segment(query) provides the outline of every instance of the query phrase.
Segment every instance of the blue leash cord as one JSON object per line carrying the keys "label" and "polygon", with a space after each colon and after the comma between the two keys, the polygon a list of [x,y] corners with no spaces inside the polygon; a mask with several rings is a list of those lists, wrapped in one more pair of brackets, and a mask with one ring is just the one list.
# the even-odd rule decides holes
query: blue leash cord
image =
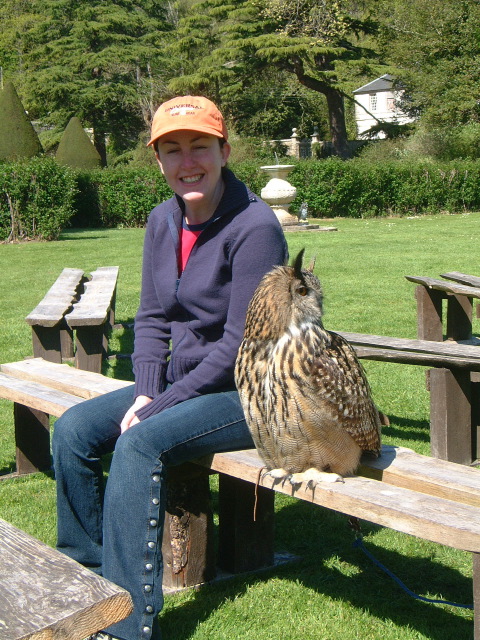
{"label": "blue leash cord", "polygon": [[409,595],[414,598],[428,603],[441,604],[473,610],[475,606],[471,605],[464,605],[440,599],[432,599],[421,596],[412,591],[394,574],[377,559],[365,546],[363,542],[363,537],[360,531],[358,524],[354,524],[350,519],[351,526],[356,532],[356,538],[353,544],[353,547],[359,548],[371,561],[390,577]]}

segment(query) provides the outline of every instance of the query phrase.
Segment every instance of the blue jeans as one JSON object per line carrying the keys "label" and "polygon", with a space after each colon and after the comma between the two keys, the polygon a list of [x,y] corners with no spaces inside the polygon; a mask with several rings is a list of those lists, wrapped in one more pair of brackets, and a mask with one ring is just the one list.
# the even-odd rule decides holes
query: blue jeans
{"label": "blue jeans", "polygon": [[[134,606],[133,613],[125,620],[109,627],[106,631],[124,640],[157,640],[161,637],[157,616],[163,605],[161,544],[165,509],[165,469],[210,453],[254,447],[236,391],[218,392],[189,400],[140,422],[121,435],[119,424],[127,410],[133,403],[133,386],[84,402],[70,409],[56,422],[53,437],[53,457],[57,484],[58,548],[69,556],[130,592]],[[101,456],[114,451],[108,480],[104,491]]]}

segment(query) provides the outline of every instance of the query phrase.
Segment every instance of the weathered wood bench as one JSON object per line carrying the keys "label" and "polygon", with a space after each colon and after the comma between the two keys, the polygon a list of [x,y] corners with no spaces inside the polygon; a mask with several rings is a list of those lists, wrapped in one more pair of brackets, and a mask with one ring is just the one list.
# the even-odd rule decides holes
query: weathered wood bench
{"label": "weathered wood bench", "polygon": [[[458,462],[468,463],[480,458],[480,375],[476,369],[444,366],[427,372],[427,385],[430,390],[432,406],[431,415],[432,432],[440,434],[450,434],[454,436],[459,432],[460,440],[460,448],[456,438],[434,438],[433,451],[434,455]],[[427,277],[406,276],[406,279],[416,284],[415,295],[417,302],[417,335],[420,340],[435,341],[453,341],[480,346],[480,340],[472,336],[473,301],[477,300],[477,317],[480,317],[480,278],[459,272],[449,272],[440,275],[444,280]],[[467,434],[471,432],[471,454],[469,451]]]}
{"label": "weathered wood bench", "polygon": [[73,303],[77,300],[83,288],[84,278],[84,270],[65,268],[37,306],[25,319],[32,328],[33,355],[54,362],[61,363],[63,359],[73,357],[73,335],[65,320],[65,316],[72,308]]}
{"label": "weathered wood bench", "polygon": [[[212,578],[215,574],[212,539],[209,533],[213,525],[208,498],[203,493],[208,490],[208,473],[219,473],[219,536],[217,565],[226,571],[237,572],[273,565],[273,540],[274,494],[280,492],[384,526],[442,544],[473,553],[473,587],[475,607],[475,640],[480,640],[480,471],[474,468],[420,455],[406,449],[384,446],[379,460],[364,459],[358,476],[346,478],[344,483],[318,485],[314,492],[302,487],[296,489],[278,484],[272,487],[272,479],[261,475],[262,464],[255,451],[230,452],[206,457],[176,469],[171,479],[175,489],[170,494],[164,531],[163,551],[165,560],[164,587],[193,585]],[[0,366],[0,396],[35,409],[59,416],[69,407],[109,388],[132,383],[105,379],[100,375],[36,359]]]}
{"label": "weathered wood bench", "polygon": [[86,569],[74,561],[4,521],[0,519],[0,640],[49,640],[54,639],[83,640],[92,634],[127,617],[132,609],[131,597],[128,592]]}
{"label": "weathered wood bench", "polygon": [[84,400],[122,387],[132,383],[105,377],[99,374],[49,362],[41,358],[34,358],[10,364],[0,365],[0,397],[13,401],[16,449],[16,473],[0,477],[6,478],[12,475],[22,475],[51,469],[50,440],[50,415],[58,417],[67,409]]}
{"label": "weathered wood bench", "polygon": [[[411,276],[404,276],[410,281],[418,285],[415,289],[415,295],[417,302],[417,334],[419,339],[438,341],[448,340],[461,341],[472,340],[473,299],[480,299],[480,278],[458,272],[450,272],[441,275],[444,280],[427,277]],[[443,320],[443,304],[446,300],[446,326],[444,331]],[[477,315],[480,310],[477,305]]]}
{"label": "weathered wood bench", "polygon": [[75,356],[75,363],[78,368],[90,371],[100,372],[103,358],[107,351],[107,335],[114,323],[116,289],[119,267],[100,267],[87,278],[82,270],[65,268],[37,307],[26,317],[26,321],[32,328],[33,353],[35,357],[40,357],[53,362],[60,363]]}

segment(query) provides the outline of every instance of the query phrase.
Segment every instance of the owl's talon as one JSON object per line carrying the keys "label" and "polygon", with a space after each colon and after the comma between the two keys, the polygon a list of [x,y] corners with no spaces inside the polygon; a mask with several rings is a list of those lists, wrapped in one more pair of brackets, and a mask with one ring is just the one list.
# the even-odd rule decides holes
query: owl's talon
{"label": "owl's talon", "polygon": [[298,476],[302,474],[294,474],[290,476],[289,479],[290,484],[294,487],[300,486],[301,485],[303,481],[302,479],[298,479]]}
{"label": "owl's talon", "polygon": [[295,486],[306,482],[306,487],[313,491],[317,484],[327,482],[331,483],[336,482],[344,482],[343,477],[335,473],[320,471],[314,468],[309,468],[305,472],[293,474],[290,478],[290,483]]}
{"label": "owl's talon", "polygon": [[282,481],[282,487],[286,480],[290,478],[290,474],[285,469],[279,468],[275,468],[277,469],[272,469],[264,473],[262,477],[262,481],[267,475],[273,478],[275,485]]}

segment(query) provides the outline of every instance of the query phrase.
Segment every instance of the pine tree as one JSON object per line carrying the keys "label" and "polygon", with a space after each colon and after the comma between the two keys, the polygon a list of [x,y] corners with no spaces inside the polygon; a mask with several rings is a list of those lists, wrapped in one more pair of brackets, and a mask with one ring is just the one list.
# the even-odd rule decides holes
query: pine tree
{"label": "pine tree", "polygon": [[374,53],[359,46],[358,33],[375,33],[376,24],[367,17],[352,15],[347,0],[284,0],[205,0],[193,6],[189,17],[179,24],[185,35],[178,45],[191,49],[197,47],[201,54],[203,45],[196,27],[210,20],[209,38],[214,37],[215,46],[209,54],[196,56],[197,65],[195,70],[176,81],[175,85],[191,83],[200,87],[202,82],[207,86],[229,86],[231,91],[248,91],[251,77],[266,67],[274,67],[293,75],[302,86],[325,96],[329,115],[329,127],[333,145],[338,156],[345,158],[350,156],[345,121],[344,98],[346,94],[343,83],[344,67],[365,65],[366,56],[374,57]]}
{"label": "pine tree", "polygon": [[81,124],[79,117],[72,117],[69,122],[61,138],[55,157],[58,163],[77,169],[94,169],[101,167],[101,158]]}
{"label": "pine tree", "polygon": [[106,135],[116,150],[121,151],[131,143],[147,125],[164,85],[162,79],[168,64],[163,53],[162,40],[171,27],[167,22],[164,0],[123,0],[119,2],[112,0],[31,0],[27,2],[8,0],[19,16],[7,23],[5,32],[0,31],[0,57],[9,45],[15,47],[15,54],[8,61],[10,70],[13,64],[30,112],[43,122],[56,126],[65,124],[72,115],[78,115],[85,124],[93,129],[95,147],[106,164]]}
{"label": "pine tree", "polygon": [[38,155],[43,151],[38,137],[28,117],[12,82],[8,80],[0,94],[0,161],[11,161],[23,158],[29,158]]}

